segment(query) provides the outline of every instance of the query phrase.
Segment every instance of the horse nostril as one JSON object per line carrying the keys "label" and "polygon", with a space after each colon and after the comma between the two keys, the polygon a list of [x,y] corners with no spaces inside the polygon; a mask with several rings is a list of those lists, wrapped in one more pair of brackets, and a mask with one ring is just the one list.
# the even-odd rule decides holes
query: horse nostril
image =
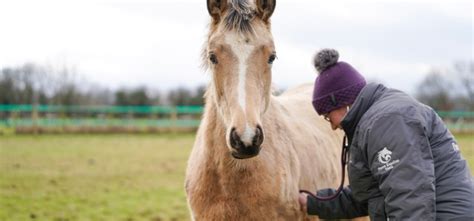
{"label": "horse nostril", "polygon": [[260,125],[257,125],[256,132],[254,137],[252,141],[253,146],[259,147],[263,142],[264,138],[264,136],[262,128],[261,129]]}
{"label": "horse nostril", "polygon": [[237,149],[239,148],[239,144],[241,141],[240,142],[240,137],[237,135],[236,130],[235,128],[232,128],[230,134],[230,143],[232,148]]}

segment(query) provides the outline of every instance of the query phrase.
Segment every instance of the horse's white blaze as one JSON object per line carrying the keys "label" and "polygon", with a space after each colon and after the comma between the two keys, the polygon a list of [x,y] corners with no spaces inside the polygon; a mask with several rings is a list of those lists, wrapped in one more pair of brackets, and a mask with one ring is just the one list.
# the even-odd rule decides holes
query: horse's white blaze
{"label": "horse's white blaze", "polygon": [[241,137],[241,141],[248,146],[250,146],[252,143],[253,138],[255,135],[255,130],[254,130],[250,127],[249,126],[247,122],[244,132]]}
{"label": "horse's white blaze", "polygon": [[245,42],[245,37],[236,33],[231,33],[226,35],[225,40],[226,43],[231,46],[231,50],[237,57],[239,65],[238,66],[238,87],[237,93],[239,105],[241,106],[242,110],[245,115],[246,107],[246,75],[247,65],[246,63],[250,55],[254,48],[254,46],[250,44]]}

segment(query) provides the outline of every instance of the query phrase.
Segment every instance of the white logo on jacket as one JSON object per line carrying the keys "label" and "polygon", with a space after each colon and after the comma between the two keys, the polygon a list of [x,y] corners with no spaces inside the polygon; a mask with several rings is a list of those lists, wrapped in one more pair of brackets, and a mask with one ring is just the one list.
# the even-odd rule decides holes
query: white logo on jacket
{"label": "white logo on jacket", "polygon": [[378,166],[378,171],[382,171],[386,172],[390,170],[394,167],[395,164],[399,163],[399,161],[398,159],[393,161],[391,161],[392,157],[392,151],[388,150],[387,147],[385,147],[380,151],[378,153],[378,157],[377,155],[378,161],[383,165],[379,167]]}
{"label": "white logo on jacket", "polygon": [[455,143],[453,141],[452,146],[453,150],[456,152],[460,151],[459,150],[459,146]]}
{"label": "white logo on jacket", "polygon": [[384,149],[378,152],[378,160],[381,164],[385,164],[389,162],[391,160],[391,156],[392,152],[387,149],[387,147],[384,147]]}

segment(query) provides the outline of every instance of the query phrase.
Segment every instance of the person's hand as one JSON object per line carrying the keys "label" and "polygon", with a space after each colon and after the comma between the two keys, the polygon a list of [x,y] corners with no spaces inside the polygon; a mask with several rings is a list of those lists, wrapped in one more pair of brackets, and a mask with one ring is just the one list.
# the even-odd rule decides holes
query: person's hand
{"label": "person's hand", "polygon": [[308,194],[304,193],[299,193],[298,201],[299,201],[301,211],[306,213],[307,211],[307,198]]}

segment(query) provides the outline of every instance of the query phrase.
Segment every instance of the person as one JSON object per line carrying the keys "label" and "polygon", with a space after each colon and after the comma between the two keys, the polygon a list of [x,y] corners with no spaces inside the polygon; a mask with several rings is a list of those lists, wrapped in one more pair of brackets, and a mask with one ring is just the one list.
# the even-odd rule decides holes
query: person
{"label": "person", "polygon": [[[319,74],[315,82],[313,96],[313,105],[317,113],[329,121],[333,129],[342,129],[348,138],[349,148],[348,176],[349,183],[334,200],[321,201],[305,193],[300,193],[299,200],[302,209],[311,215],[317,215],[322,219],[351,218],[369,215],[372,220],[474,220],[474,189],[473,180],[467,164],[461,155],[456,141],[443,122],[433,109],[419,102],[403,92],[375,83],[367,84],[364,78],[359,72],[346,62],[338,61],[339,55],[337,51],[332,49],[323,49],[314,57],[314,64]],[[335,193],[335,189],[322,189],[316,193],[320,196],[329,196]]]}

